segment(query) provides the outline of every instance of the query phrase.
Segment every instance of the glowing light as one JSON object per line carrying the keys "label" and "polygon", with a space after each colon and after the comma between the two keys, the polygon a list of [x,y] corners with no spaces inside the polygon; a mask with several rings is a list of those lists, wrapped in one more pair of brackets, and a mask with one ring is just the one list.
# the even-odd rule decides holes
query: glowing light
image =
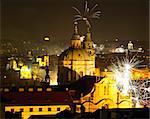
{"label": "glowing light", "polygon": [[97,46],[97,44],[93,44],[93,47],[96,48]]}
{"label": "glowing light", "polygon": [[44,39],[45,41],[49,41],[51,39],[49,37],[45,37]]}
{"label": "glowing light", "polygon": [[117,53],[124,53],[125,52],[124,48],[118,47],[120,48],[116,48],[115,51]]}
{"label": "glowing light", "polygon": [[83,42],[85,37],[86,36],[81,36],[80,38],[81,42]]}
{"label": "glowing light", "polygon": [[[135,79],[133,82],[132,72],[134,67],[142,61],[140,61],[136,60],[134,56],[130,61],[128,58],[126,58],[121,60],[120,61],[118,57],[118,61],[115,63],[113,63],[111,69],[114,75],[114,78],[116,82],[116,86],[119,91],[123,94],[125,95],[129,95],[132,94],[132,98],[136,103],[136,107],[138,106],[139,108],[140,102],[144,102],[145,98],[149,98],[147,94],[144,94],[141,93],[143,89],[143,92],[145,93],[146,91],[149,92],[149,87],[146,87],[146,84],[148,85],[149,84],[145,83],[140,84],[138,81],[137,83]],[[143,95],[144,97],[143,99]],[[144,88],[141,88],[142,87]]]}
{"label": "glowing light", "polygon": [[28,67],[29,66],[24,65],[24,67],[23,65],[20,71],[20,79],[31,79],[32,78],[31,71]]}

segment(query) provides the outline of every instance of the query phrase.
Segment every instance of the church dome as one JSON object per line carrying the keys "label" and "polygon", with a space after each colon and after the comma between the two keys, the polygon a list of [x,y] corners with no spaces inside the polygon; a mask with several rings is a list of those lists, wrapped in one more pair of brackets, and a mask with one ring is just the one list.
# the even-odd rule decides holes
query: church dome
{"label": "church dome", "polygon": [[71,48],[66,49],[60,56],[60,60],[66,60],[81,61],[86,61],[91,59],[91,57],[85,49],[76,49],[69,47]]}

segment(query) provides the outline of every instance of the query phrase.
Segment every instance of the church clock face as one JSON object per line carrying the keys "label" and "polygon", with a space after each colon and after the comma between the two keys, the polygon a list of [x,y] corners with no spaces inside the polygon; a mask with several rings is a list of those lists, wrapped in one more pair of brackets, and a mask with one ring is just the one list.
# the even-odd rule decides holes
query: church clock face
{"label": "church clock face", "polygon": [[91,55],[91,51],[88,51],[88,55]]}
{"label": "church clock face", "polygon": [[92,51],[88,51],[88,55],[91,56],[89,55],[93,56],[94,54],[94,52]]}
{"label": "church clock face", "polygon": [[91,46],[89,42],[87,46],[89,47],[87,48],[91,48]]}

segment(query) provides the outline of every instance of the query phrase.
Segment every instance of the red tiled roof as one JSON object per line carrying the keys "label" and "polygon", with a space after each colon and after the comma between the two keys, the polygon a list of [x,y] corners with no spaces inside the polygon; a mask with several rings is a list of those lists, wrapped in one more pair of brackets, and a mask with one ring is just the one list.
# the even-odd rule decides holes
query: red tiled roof
{"label": "red tiled roof", "polygon": [[54,105],[59,104],[71,104],[72,101],[70,96],[68,92],[67,91],[65,92],[55,91],[47,92],[45,91],[41,92],[35,91],[37,92],[32,91],[34,92],[2,92],[1,95],[4,100],[5,100],[5,104],[8,105],[45,105],[49,104],[51,105],[56,104]]}

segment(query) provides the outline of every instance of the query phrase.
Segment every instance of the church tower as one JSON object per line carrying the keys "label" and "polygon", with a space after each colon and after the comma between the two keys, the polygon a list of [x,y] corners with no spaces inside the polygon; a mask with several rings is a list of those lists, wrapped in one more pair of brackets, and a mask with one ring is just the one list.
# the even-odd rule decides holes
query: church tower
{"label": "church tower", "polygon": [[67,84],[78,80],[82,77],[86,75],[95,76],[96,72],[95,71],[95,51],[93,47],[93,42],[91,38],[91,34],[88,27],[86,38],[83,43],[83,45],[81,45],[80,35],[79,35],[77,26],[77,22],[75,22],[74,25],[74,31],[73,35],[71,39],[71,46],[63,52],[60,54],[58,64],[58,84],[62,85],[63,84]]}
{"label": "church tower", "polygon": [[72,48],[76,49],[81,48],[81,44],[80,35],[79,36],[78,31],[77,22],[74,22],[74,33],[71,40],[71,48]]}
{"label": "church tower", "polygon": [[95,55],[95,51],[93,47],[93,42],[91,36],[90,28],[87,26],[87,32],[84,43],[83,48],[89,53],[87,54],[91,56]]}

